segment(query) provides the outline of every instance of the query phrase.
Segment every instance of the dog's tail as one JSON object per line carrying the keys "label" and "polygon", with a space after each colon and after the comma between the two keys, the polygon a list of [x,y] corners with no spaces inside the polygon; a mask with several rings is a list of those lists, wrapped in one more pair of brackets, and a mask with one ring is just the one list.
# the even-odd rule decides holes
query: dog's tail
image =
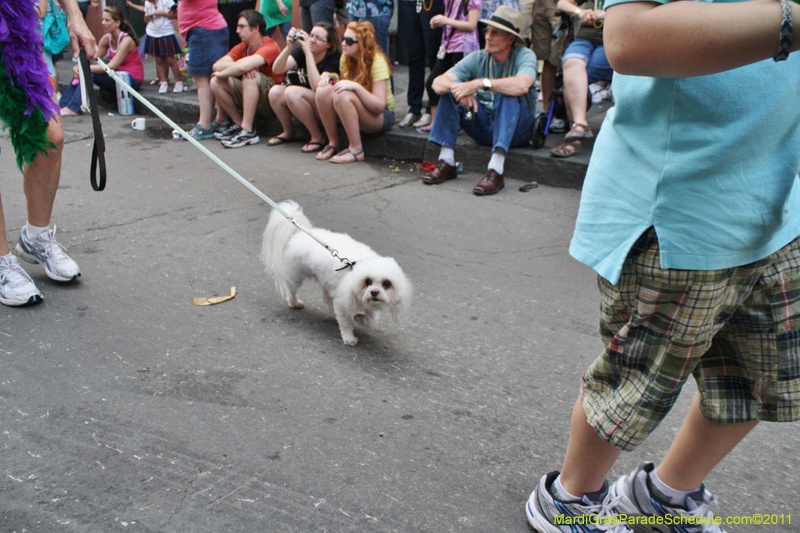
{"label": "dog's tail", "polygon": [[[273,210],[269,218],[268,223],[263,234],[260,258],[265,266],[265,270],[273,276],[277,287],[282,296],[286,297],[289,289],[286,285],[286,275],[284,257],[285,249],[289,241],[299,230],[277,210]],[[280,208],[307,229],[312,229],[312,225],[303,213],[301,207],[294,201],[288,200],[279,204]]]}

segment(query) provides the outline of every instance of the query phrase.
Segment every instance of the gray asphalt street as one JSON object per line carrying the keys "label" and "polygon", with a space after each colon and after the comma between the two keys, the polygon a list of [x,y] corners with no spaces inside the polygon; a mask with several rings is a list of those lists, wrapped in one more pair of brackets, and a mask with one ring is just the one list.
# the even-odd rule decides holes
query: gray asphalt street
{"label": "gray asphalt street", "polygon": [[[0,532],[529,532],[523,505],[542,474],[560,467],[568,436],[568,422],[583,370],[601,349],[596,333],[598,295],[594,273],[570,258],[567,251],[581,192],[542,186],[523,193],[512,179],[499,195],[482,198],[470,194],[482,169],[470,167],[460,179],[431,187],[420,184],[415,162],[369,158],[365,164],[333,165],[299,153],[300,144],[227,150],[212,140],[205,144],[272,199],[297,201],[317,226],[349,234],[399,262],[416,287],[413,311],[407,322],[358,331],[359,346],[345,346],[316,286],[300,290],[307,309],[291,310],[280,299],[257,258],[269,210],[266,204],[185,142],[166,140],[169,130],[151,117],[146,131],[132,131],[129,117],[103,115],[110,180],[104,193],[92,192],[88,177],[92,123],[85,117],[68,119],[63,176],[56,207],[57,236],[83,268],[79,283],[63,286],[47,280],[39,268],[25,264],[45,296],[42,305],[18,310],[0,306]],[[707,487],[720,497],[723,518],[770,514],[783,516],[784,525],[727,527],[728,532],[800,532],[800,425],[761,424],[708,479]],[[656,460],[666,451],[695,391],[690,384],[661,428],[639,450],[622,456],[612,475],[622,475],[645,459]],[[11,243],[25,220],[21,183],[7,136],[1,136],[0,185]],[[193,297],[226,296],[235,285],[236,298],[214,306],[192,306]]]}

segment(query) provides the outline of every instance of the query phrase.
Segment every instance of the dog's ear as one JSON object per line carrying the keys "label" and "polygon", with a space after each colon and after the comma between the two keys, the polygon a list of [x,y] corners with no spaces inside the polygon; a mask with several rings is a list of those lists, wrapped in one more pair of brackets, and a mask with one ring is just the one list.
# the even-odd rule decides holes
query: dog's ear
{"label": "dog's ear", "polygon": [[359,307],[359,290],[364,281],[352,268],[348,268],[347,272],[337,285],[334,298],[340,307],[350,315],[354,314]]}
{"label": "dog's ear", "polygon": [[407,316],[410,310],[413,291],[412,285],[401,271],[394,281],[394,288],[396,295],[395,301],[390,307],[390,311],[392,318],[395,322],[400,322]]}

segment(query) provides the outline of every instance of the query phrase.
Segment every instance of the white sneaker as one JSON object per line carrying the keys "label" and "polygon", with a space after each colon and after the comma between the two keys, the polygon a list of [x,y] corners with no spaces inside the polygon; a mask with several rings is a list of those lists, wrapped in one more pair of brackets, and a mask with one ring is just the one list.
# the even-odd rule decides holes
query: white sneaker
{"label": "white sneaker", "polygon": [[413,123],[413,127],[417,128],[430,125],[432,121],[431,116],[429,113],[423,113],[423,114],[420,119]]}
{"label": "white sneaker", "polygon": [[35,239],[29,239],[27,235],[27,224],[21,231],[19,239],[15,249],[18,257],[30,263],[42,265],[47,276],[51,279],[58,281],[73,281],[81,275],[79,265],[65,253],[63,246],[55,240],[56,227],[42,231]]}
{"label": "white sneaker", "polygon": [[421,115],[409,112],[398,125],[401,128],[405,128],[411,126],[415,122],[421,118]]}
{"label": "white sneaker", "polygon": [[184,92],[185,89],[182,81],[177,81],[174,86],[173,93],[179,93]]}
{"label": "white sneaker", "polygon": [[652,485],[649,474],[655,469],[653,463],[646,461],[626,476],[621,477],[609,488],[609,495],[617,502],[615,506],[616,512],[628,516],[628,524],[631,529],[637,532],[665,531],[679,533],[726,533],[716,522],[708,504],[717,504],[717,499],[702,486],[696,491],[689,494],[681,505],[674,505]]}
{"label": "white sneaker", "polygon": [[14,255],[9,254],[8,256],[0,256],[0,303],[9,306],[22,306],[35,304],[41,302],[42,298],[41,294],[28,274],[21,268],[17,259]]}
{"label": "white sneaker", "polygon": [[595,502],[583,495],[580,500],[572,501],[564,501],[553,495],[552,486],[560,472],[551,472],[541,478],[536,488],[531,494],[526,505],[526,514],[529,524],[540,533],[587,533],[596,532],[619,533],[633,533],[626,524],[623,518],[614,508],[618,503],[620,498],[613,499],[604,482],[605,493],[600,502]]}
{"label": "white sneaker", "polygon": [[162,81],[164,82],[161,82],[159,87],[158,94],[165,94],[168,92],[169,88],[168,83],[167,81]]}
{"label": "white sneaker", "polygon": [[550,124],[549,131],[555,133],[563,133],[567,131],[566,124],[566,120],[557,118],[552,118]]}

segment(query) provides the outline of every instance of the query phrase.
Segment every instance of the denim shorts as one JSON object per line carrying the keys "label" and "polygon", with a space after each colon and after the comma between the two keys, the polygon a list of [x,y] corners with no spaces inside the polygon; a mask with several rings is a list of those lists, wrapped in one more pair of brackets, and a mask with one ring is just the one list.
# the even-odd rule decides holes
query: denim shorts
{"label": "denim shorts", "polygon": [[383,125],[381,129],[377,133],[382,133],[388,131],[393,125],[395,121],[395,113],[387,108],[385,108],[383,112]]}
{"label": "denim shorts", "polygon": [[695,377],[700,397],[700,409],[706,419],[720,423],[740,423],[756,420],[786,422],[800,419],[800,240],[795,240],[770,256],[746,265],[713,271],[661,269],[657,235],[652,228],[643,234],[630,251],[617,284],[612,286],[606,279],[598,278],[601,297],[600,335],[606,349],[583,375],[583,406],[589,423],[603,439],[621,449],[630,451],[655,429],[670,410],[688,377]]}
{"label": "denim shorts", "polygon": [[213,64],[228,53],[228,32],[227,28],[223,28],[216,30],[209,30],[199,27],[195,27],[190,30],[187,35],[187,42],[189,50],[189,63],[187,71],[190,76],[210,76],[213,71]]}
{"label": "denim shorts", "polygon": [[578,58],[584,61],[587,65],[588,82],[591,84],[597,81],[610,80],[613,74],[613,70],[608,61],[603,46],[594,44],[584,39],[575,39],[566,49],[562,57],[562,65],[568,58]]}

